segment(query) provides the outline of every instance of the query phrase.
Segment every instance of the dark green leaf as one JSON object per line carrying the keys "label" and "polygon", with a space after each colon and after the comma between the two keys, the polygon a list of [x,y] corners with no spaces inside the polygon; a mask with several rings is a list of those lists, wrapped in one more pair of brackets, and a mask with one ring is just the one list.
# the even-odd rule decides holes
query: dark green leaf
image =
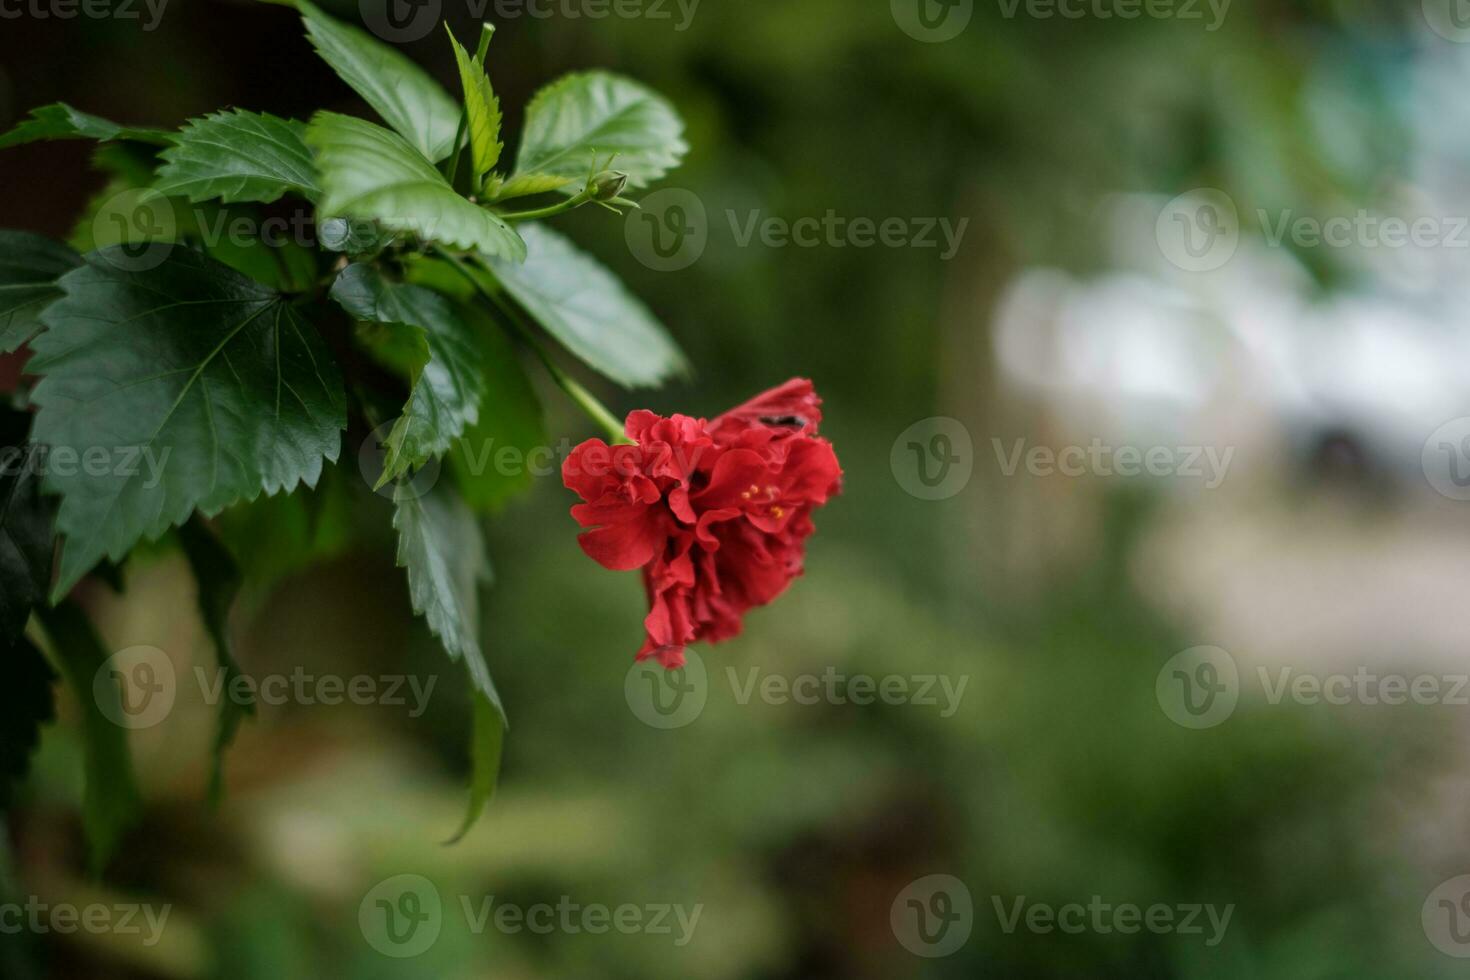
{"label": "dark green leaf", "polygon": [[[38,608],[37,612],[67,683],[76,696],[82,713],[85,762],[85,779],[83,823],[90,849],[90,866],[97,873],[108,863],[124,833],[138,822],[142,807],[127,739],[127,730],[107,717],[123,717],[120,692],[112,683],[93,683],[110,657],[84,612],[70,600],[52,609]],[[104,710],[101,698],[110,699]]]}
{"label": "dark green leaf", "polygon": [[195,202],[217,197],[226,203],[239,202],[270,203],[291,192],[313,199],[317,194],[316,180],[310,152],[303,141],[304,124],[266,114],[236,110],[217,113],[188,122],[175,139],[175,144],[162,152],[165,162],[159,171],[155,189],[162,194],[184,197]]}
{"label": "dark green leaf", "polygon": [[409,401],[387,437],[382,484],[392,480],[447,450],[467,426],[476,423],[485,386],[484,367],[479,344],[447,298],[422,286],[390,283],[369,264],[357,263],[342,271],[332,287],[331,296],[354,318],[365,321],[409,326],[422,333],[429,357],[414,377]]}
{"label": "dark green leaf", "polygon": [[119,559],[143,537],[155,538],[197,509],[209,516],[239,500],[293,489],[300,481],[315,485],[324,461],[338,458],[346,408],[336,363],[314,330],[275,292],[198,253],[172,246],[153,268],[127,269],[137,258],[122,246],[87,255],[85,265],[61,278],[65,296],[47,309],[29,369],[42,377],[32,395],[39,407],[32,438],[50,447],[99,460],[98,466],[50,468],[44,487],[62,496],[57,528],[65,539],[55,596],[63,595],[100,557]]}
{"label": "dark green leaf", "polygon": [[235,679],[244,676],[234,655],[229,632],[229,613],[241,586],[241,574],[231,555],[199,517],[195,516],[178,528],[179,541],[197,582],[197,599],[203,621],[216,651],[223,691],[209,787],[209,799],[215,806],[222,800],[224,787],[223,760],[224,752],[233,741],[244,715],[254,714],[255,704],[253,697],[242,703],[231,695]]}
{"label": "dark green leaf", "polygon": [[0,135],[0,149],[41,140],[62,139],[127,140],[167,146],[172,135],[161,130],[126,127],[77,110],[63,103],[55,103],[33,109],[28,118],[9,131]]}
{"label": "dark green leaf", "polygon": [[55,503],[40,494],[40,460],[26,440],[32,417],[26,412],[5,408],[0,410],[0,501],[0,650],[21,636],[34,606],[43,601],[50,581],[54,543]]}
{"label": "dark green leaf", "polygon": [[0,813],[10,808],[14,786],[28,773],[31,757],[39,742],[41,725],[54,720],[54,674],[42,653],[23,634],[10,643],[0,645],[0,658],[4,664],[4,683],[0,685]]}
{"label": "dark green leaf", "polygon": [[606,72],[588,72],[568,75],[539,91],[528,105],[516,167],[516,175],[545,174],[577,179],[589,176],[595,154],[603,166],[607,157],[616,154],[615,168],[628,174],[630,187],[643,187],[677,166],[688,148],[682,137],[683,123],[668,101],[637,82]]}
{"label": "dark green leaf", "polygon": [[312,43],[321,56],[383,119],[430,162],[438,162],[450,154],[459,124],[460,109],[434,79],[401,53],[359,29],[337,21],[306,0],[296,0]]}
{"label": "dark green leaf", "polygon": [[479,588],[491,580],[491,571],[480,530],[473,514],[449,487],[441,485],[421,495],[407,482],[396,486],[393,525],[399,534],[397,565],[406,568],[413,611],[425,617],[431,632],[438,637],[451,658],[464,661],[475,689],[491,700],[497,711],[504,711],[479,644]]}
{"label": "dark green leaf", "polygon": [[457,843],[472,829],[482,815],[496,788],[500,770],[506,726],[504,717],[496,704],[479,692],[472,694],[473,712],[473,728],[471,748],[471,779],[469,804],[464,822],[449,843]]}
{"label": "dark green leaf", "polygon": [[505,288],[549,333],[590,366],[624,386],[649,386],[688,369],[683,354],[661,324],[606,268],[574,247],[565,237],[541,225],[535,223],[521,228],[529,251],[523,265],[492,261],[491,268]]}
{"label": "dark green leaf", "polygon": [[41,329],[39,314],[45,306],[61,295],[55,280],[81,263],[81,258],[67,246],[38,235],[22,231],[0,230],[0,353],[8,353],[17,349]]}
{"label": "dark green leaf", "polygon": [[373,220],[386,229],[416,234],[421,238],[516,261],[524,259],[525,245],[517,232],[497,216],[458,195],[440,173],[423,156],[398,135],[361,119],[320,111],[308,126],[307,141],[316,151],[323,196],[317,211],[321,216]]}

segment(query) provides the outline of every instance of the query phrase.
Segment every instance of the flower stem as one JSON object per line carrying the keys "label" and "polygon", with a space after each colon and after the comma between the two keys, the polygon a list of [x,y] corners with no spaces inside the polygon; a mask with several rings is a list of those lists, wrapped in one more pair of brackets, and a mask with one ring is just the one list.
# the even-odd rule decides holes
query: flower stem
{"label": "flower stem", "polygon": [[628,439],[618,418],[587,389],[563,370],[551,357],[519,314],[502,295],[487,288],[485,284],[470,271],[459,257],[436,247],[434,251],[449,262],[472,286],[481,298],[502,316],[518,339],[535,353],[557,385],[594,421],[604,430],[613,444],[632,444],[633,440]]}
{"label": "flower stem", "polygon": [[541,208],[519,212],[501,213],[498,217],[508,222],[542,219],[570,211],[594,199],[595,191],[589,186],[574,196],[556,204]]}

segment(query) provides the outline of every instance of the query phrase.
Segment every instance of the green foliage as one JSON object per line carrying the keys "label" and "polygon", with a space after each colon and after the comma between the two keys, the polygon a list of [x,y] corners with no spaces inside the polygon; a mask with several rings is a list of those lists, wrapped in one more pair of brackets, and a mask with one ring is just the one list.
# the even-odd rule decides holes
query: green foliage
{"label": "green foliage", "polygon": [[502,218],[456,194],[447,179],[418,151],[398,135],[360,119],[322,111],[312,119],[306,139],[316,152],[323,194],[319,208],[324,215],[374,221],[386,229],[413,234],[427,241],[520,261],[526,249],[519,235]]}
{"label": "green foliage", "polygon": [[332,297],[352,316],[362,321],[404,326],[413,329],[427,359],[413,366],[411,393],[403,412],[386,439],[387,452],[380,486],[444,453],[465,430],[477,421],[486,382],[485,366],[480,349],[470,331],[445,297],[425,287],[388,282],[373,266],[359,262],[342,271],[332,286]]}
{"label": "green foliage", "polygon": [[480,647],[479,589],[492,580],[491,568],[473,514],[454,493],[438,489],[421,494],[409,485],[400,485],[395,495],[393,525],[399,535],[397,563],[407,570],[410,598],[415,612],[421,615],[452,658],[463,660],[475,689],[488,698],[503,715],[503,708]]}
{"label": "green foliage", "polygon": [[28,118],[6,133],[0,135],[0,149],[42,140],[67,139],[90,139],[100,141],[123,140],[166,146],[171,140],[171,135],[161,130],[128,127],[76,110],[63,102],[32,109]]}
{"label": "green foliage", "polygon": [[46,475],[46,490],[62,495],[57,528],[64,538],[56,597],[62,595],[103,556],[118,561],[143,537],[155,538],[197,509],[210,515],[237,501],[317,482],[324,460],[337,458],[346,415],[337,365],[311,325],[278,293],[199,254],[173,247],[154,268],[128,271],[131,260],[124,245],[89,254],[86,264],[59,280],[65,296],[45,311],[47,329],[31,343],[35,353],[29,370],[42,377],[32,396],[39,407],[33,438],[49,446],[107,460],[97,468],[54,468]]}
{"label": "green foliage", "polygon": [[[234,655],[228,627],[229,612],[241,587],[242,576],[231,555],[199,518],[194,517],[178,528],[179,541],[198,585],[197,599],[203,621],[213,643],[221,672],[222,690],[230,693],[234,681],[244,675]],[[254,713],[254,699],[240,700],[228,693],[222,698],[209,792],[210,800],[217,804],[224,797],[223,758],[225,750],[233,740],[245,715]]]}
{"label": "green foliage", "polygon": [[[298,0],[307,36],[325,61],[388,125],[321,110],[306,123],[234,108],[190,120],[176,133],[124,127],[61,105],[43,107],[0,140],[0,148],[39,139],[86,138],[108,142],[93,155],[108,184],[88,204],[70,239],[83,255],[27,232],[0,232],[0,352],[29,345],[33,415],[14,412],[11,446],[29,443],[67,463],[0,484],[3,639],[17,666],[0,728],[0,791],[23,770],[40,723],[51,716],[49,667],[21,636],[34,605],[60,601],[89,573],[108,581],[132,550],[173,530],[198,587],[198,606],[227,688],[241,675],[227,624],[237,596],[357,544],[395,541],[413,608],[452,659],[464,662],[474,709],[469,808],[456,840],[471,829],[495,790],[506,717],[481,646],[480,593],[492,577],[477,512],[495,512],[529,483],[532,465],[553,466],[539,400],[521,362],[526,347],[588,415],[614,435],[615,418],[561,370],[548,338],[623,385],[652,385],[687,368],[669,334],[608,270],[536,222],[589,203],[627,205],[618,192],[660,178],[683,157],[682,123],[668,102],[633,81],[598,72],[569,76],[541,91],[527,108],[515,174],[498,173],[503,147],[501,108],[485,70],[488,24],[473,55],[449,36],[464,96],[463,107],[400,52]],[[106,861],[141,807],[121,729],[106,720],[118,691],[92,681],[108,656],[77,605],[38,610],[63,675],[82,701],[87,776],[86,825],[95,863]],[[369,511],[351,449],[342,466],[343,431],[372,432],[395,411],[380,482],[394,498],[391,525]],[[214,742],[209,797],[223,794],[224,753],[254,705],[224,698]],[[317,241],[265,234],[267,218],[291,207],[311,209]],[[539,194],[559,202],[512,212],[503,202]],[[361,522],[377,517],[382,535],[365,534]],[[49,560],[59,537],[58,570]]]}
{"label": "green foliage", "polygon": [[481,59],[471,57],[450,32],[450,40],[455,56],[465,99],[465,108],[473,168],[471,187],[477,191],[486,176],[493,171],[499,161],[503,145],[500,140],[501,114],[498,100],[494,94]]}
{"label": "green foliage", "polygon": [[688,369],[683,355],[663,326],[605,267],[574,247],[564,236],[535,224],[524,229],[528,257],[522,266],[498,261],[489,264],[507,293],[553,336],[594,369],[625,386],[651,386]]}
{"label": "green foliage", "polygon": [[31,756],[39,742],[41,726],[55,719],[53,686],[57,678],[40,650],[24,635],[0,646],[0,656],[4,659],[6,683],[0,686],[0,814],[10,808],[14,786],[26,775],[30,767]]}
{"label": "green foliage", "polygon": [[61,294],[54,283],[61,275],[80,264],[80,257],[66,246],[27,232],[0,230],[0,352],[7,353],[16,350],[40,329],[39,312]]}
{"label": "green foliage", "polygon": [[83,825],[88,839],[93,870],[97,873],[110,861],[124,833],[134,825],[141,815],[142,803],[135,776],[125,728],[111,720],[124,716],[119,688],[102,673],[110,655],[79,605],[68,600],[53,608],[37,609],[64,677],[81,710],[86,777],[83,804]]}
{"label": "green foliage", "polygon": [[677,166],[687,150],[680,118],[667,101],[640,84],[607,72],[589,72],[570,75],[542,89],[529,104],[516,167],[516,174],[542,174],[574,178],[585,175],[594,156],[615,155],[617,167],[629,175],[629,185],[637,189],[655,181]]}
{"label": "green foliage", "polygon": [[395,130],[430,161],[437,162],[449,155],[454,140],[460,112],[443,88],[413,62],[365,32],[332,19],[306,0],[296,0],[312,43],[323,59]]}
{"label": "green foliage", "polygon": [[315,199],[317,188],[310,152],[304,142],[304,124],[261,113],[233,110],[189,121],[177,137],[174,144],[160,154],[166,162],[159,170],[154,189],[162,194],[181,196],[195,202],[213,198],[226,202],[272,202],[289,192]]}

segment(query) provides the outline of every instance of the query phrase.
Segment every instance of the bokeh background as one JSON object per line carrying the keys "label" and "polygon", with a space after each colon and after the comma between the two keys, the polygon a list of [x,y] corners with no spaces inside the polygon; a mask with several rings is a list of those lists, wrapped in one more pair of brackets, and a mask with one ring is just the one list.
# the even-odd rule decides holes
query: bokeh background
{"label": "bokeh background", "polygon": [[[636,576],[604,573],[579,552],[560,481],[542,477],[488,525],[497,580],[486,596],[484,645],[512,718],[500,790],[485,820],[457,847],[443,847],[463,810],[469,706],[431,636],[413,619],[390,551],[388,502],[366,492],[350,445],[337,475],[355,501],[311,567],[256,567],[233,622],[246,672],[439,676],[429,712],[386,706],[265,705],[229,755],[229,797],[216,813],[203,802],[213,713],[185,690],[168,722],[133,736],[147,816],[100,880],[84,872],[76,710],[64,703],[9,827],[8,893],[53,902],[143,902],[173,906],[160,943],[114,934],[0,935],[4,977],[446,978],[1455,977],[1469,951],[1431,893],[1470,868],[1470,705],[1273,700],[1264,676],[1434,676],[1445,703],[1470,664],[1460,619],[1470,570],[1470,504],[1456,498],[1470,411],[1470,50],[1448,5],[1244,1],[1125,20],[1110,3],[1071,19],[986,0],[928,12],[967,20],[953,37],[916,36],[908,0],[702,0],[689,16],[590,19],[587,4],[560,0],[552,17],[498,16],[490,70],[513,134],[534,88],[567,70],[602,65],[666,92],[688,121],[689,160],[666,183],[703,207],[704,243],[691,265],[664,272],[636,244],[640,217],[578,212],[561,223],[649,302],[689,353],[696,376],[656,392],[624,393],[588,379],[613,408],[710,415],[795,374],[815,379],[846,474],[845,494],[820,514],[805,577],[732,643],[697,650],[708,671],[707,705],[690,725],[665,731],[643,723],[624,693],[645,603]],[[0,126],[56,99],[122,122],[168,126],[227,104],[304,118],[317,108],[365,111],[309,48],[291,11],[261,4],[170,0],[159,21],[22,16],[0,20]],[[129,562],[125,595],[86,594],[110,647],[157,645],[186,673],[212,658],[181,559],[162,546]],[[0,224],[64,236],[101,183],[83,143],[55,143],[0,154]],[[492,896],[497,904],[703,905],[694,936],[472,931],[458,908]],[[725,669],[739,674],[967,678],[957,711],[919,704],[739,703]],[[1008,931],[995,907],[1029,904],[1233,905],[1226,934]],[[736,235],[753,217],[789,220],[826,216],[966,224],[957,248],[768,245]],[[377,883],[404,873],[429,878],[446,902],[441,938],[414,960],[383,957],[360,929],[359,906]],[[1230,451],[1222,479],[1008,466],[1016,441],[1025,449],[1101,446]],[[915,956],[892,912],[905,887],[934,873],[963,881],[974,905],[966,941],[946,956]],[[1177,724],[1169,705],[1171,657],[1202,644],[1222,648],[1238,668],[1238,704],[1208,728]],[[1359,215],[1434,218],[1437,240],[1397,249],[1358,231],[1337,245],[1271,234],[1282,222]],[[403,48],[454,89],[450,51],[438,32]],[[548,431],[580,441],[589,425],[547,389]],[[300,515],[266,509],[227,518],[265,540]],[[476,20],[465,0],[443,0],[442,14],[465,38]],[[1224,233],[1200,258],[1170,235]]]}

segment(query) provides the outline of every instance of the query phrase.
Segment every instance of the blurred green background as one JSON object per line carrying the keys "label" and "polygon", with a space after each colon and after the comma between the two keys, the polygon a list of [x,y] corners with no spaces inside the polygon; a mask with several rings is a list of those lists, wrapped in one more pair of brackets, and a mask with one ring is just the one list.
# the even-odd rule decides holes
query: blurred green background
{"label": "blurred green background", "polygon": [[[571,0],[550,18],[500,17],[489,65],[512,134],[535,87],[567,70],[599,66],[632,75],[669,96],[687,120],[690,158],[667,182],[703,206],[708,240],[695,263],[667,272],[641,262],[634,221],[588,208],[560,222],[658,312],[696,365],[692,381],[640,394],[591,383],[612,407],[709,416],[795,374],[815,379],[846,476],[844,495],[818,515],[806,575],[733,642],[697,651],[708,671],[708,703],[693,724],[665,731],[643,723],[624,693],[645,604],[636,576],[604,573],[579,552],[560,480],[540,477],[488,527],[498,579],[486,597],[484,646],[512,719],[500,790],[487,816],[462,844],[443,847],[463,808],[468,701],[408,602],[390,552],[388,502],[366,492],[349,444],[338,472],[356,525],[312,568],[261,569],[233,621],[246,672],[439,676],[427,714],[390,706],[265,705],[229,755],[229,797],[217,813],[203,803],[212,710],[186,697],[166,723],[132,738],[148,814],[100,881],[84,874],[76,711],[65,704],[10,827],[9,893],[51,902],[143,902],[173,906],[160,943],[114,934],[0,934],[0,974],[7,977],[676,978],[1125,977],[1384,978],[1461,976],[1420,915],[1439,883],[1469,871],[1465,706],[1270,703],[1257,670],[1455,676],[1470,668],[1458,618],[1470,565],[1464,503],[1433,491],[1420,452],[1439,425],[1470,412],[1465,250],[1272,244],[1259,216],[1470,214],[1470,49],[1431,28],[1432,4],[1246,2],[1214,17],[1036,17],[977,0],[957,37],[924,42],[902,29],[904,0],[701,1],[690,16],[591,19]],[[228,104],[303,118],[319,107],[364,111],[309,48],[291,11],[259,4],[170,0],[154,31],[130,20],[0,20],[0,127],[55,99],[121,122],[167,126]],[[159,646],[186,672],[211,658],[180,557],[162,548],[129,562],[125,595],[87,594],[110,647]],[[0,155],[0,224],[63,236],[101,182],[82,143],[25,146]],[[1095,894],[1109,903],[1234,905],[1223,941],[1172,933],[1006,931],[996,903],[1087,904]],[[702,905],[692,937],[469,929],[459,899],[500,904]],[[919,704],[740,703],[726,673],[809,674],[968,678],[956,712]],[[1024,446],[1231,447],[1226,479],[1005,472],[1004,450]],[[966,223],[958,248],[771,247],[736,234],[753,215],[791,220],[827,215]],[[359,906],[377,883],[406,873],[428,878],[446,903],[441,938],[413,960],[381,956],[359,926]],[[1197,731],[1172,722],[1155,684],[1171,656],[1202,643],[1226,648],[1241,667],[1240,704],[1224,723]],[[1196,274],[1175,267],[1155,220],[1172,197],[1202,186],[1225,192],[1240,212],[1240,245],[1223,267]],[[906,886],[933,873],[960,878],[974,902],[968,941],[947,956],[921,957],[906,949],[890,913]],[[904,432],[936,415],[955,420],[968,481],[925,500]],[[453,88],[450,52],[437,31],[403,49]],[[591,436],[587,423],[543,388],[553,438]],[[293,515],[265,510],[230,516],[265,539]],[[442,15],[466,38],[475,20],[462,0],[443,0]]]}

